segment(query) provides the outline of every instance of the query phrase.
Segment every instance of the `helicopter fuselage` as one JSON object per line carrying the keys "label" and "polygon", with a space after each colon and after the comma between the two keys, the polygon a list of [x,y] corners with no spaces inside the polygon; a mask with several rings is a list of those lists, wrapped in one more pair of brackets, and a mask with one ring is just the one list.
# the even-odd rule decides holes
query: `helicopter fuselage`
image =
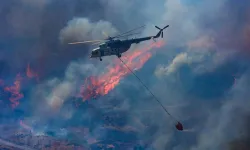
{"label": "helicopter fuselage", "polygon": [[163,39],[163,30],[169,26],[169,24],[162,29],[156,26],[155,27],[160,30],[155,36],[150,36],[139,38],[125,40],[121,40],[117,39],[118,40],[113,40],[112,38],[108,41],[99,45],[99,47],[92,50],[90,58],[95,58],[99,57],[101,62],[103,56],[108,56],[115,55],[120,58],[122,53],[128,51],[132,44],[138,44],[138,43],[152,39],[155,39],[160,37],[160,35]]}
{"label": "helicopter fuselage", "polygon": [[92,50],[90,58],[95,58],[99,57],[101,61],[101,57],[106,56],[117,55],[115,56],[121,57],[121,54],[127,51],[128,51],[131,46],[132,43],[118,40],[113,40],[115,41],[110,41],[99,45],[99,47]]}

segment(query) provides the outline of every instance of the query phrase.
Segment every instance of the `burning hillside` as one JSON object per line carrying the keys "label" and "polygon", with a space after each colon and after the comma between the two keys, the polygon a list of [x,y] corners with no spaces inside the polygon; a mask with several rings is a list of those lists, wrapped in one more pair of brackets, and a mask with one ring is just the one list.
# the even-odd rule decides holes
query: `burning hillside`
{"label": "burning hillside", "polygon": [[[107,94],[112,90],[119,84],[120,80],[130,73],[130,71],[118,60],[114,61],[115,66],[108,68],[108,71],[103,75],[96,77],[93,76],[85,79],[85,81],[81,88],[81,94],[84,100],[90,99],[92,97],[102,96]],[[162,41],[151,44],[150,46],[142,48],[143,49],[136,50],[132,52],[129,52],[125,55],[124,55],[122,59],[124,60],[128,67],[132,69],[133,70],[137,70],[141,68],[152,56],[152,53],[149,51],[155,48],[159,48],[163,46],[163,41]]]}
{"label": "burning hillside", "polygon": [[[107,72],[104,74],[97,77],[91,76],[87,78],[86,78],[84,83],[80,88],[81,94],[81,98],[82,96],[83,100],[87,100],[99,96],[103,96],[107,94],[117,86],[121,79],[131,73],[118,61],[120,60],[117,60],[113,62],[114,66],[108,68]],[[7,93],[10,104],[12,108],[16,108],[20,104],[20,100],[24,98],[26,96],[22,93],[22,89],[25,88],[23,83],[25,83],[31,79],[36,79],[37,84],[39,80],[38,75],[31,67],[29,63],[26,69],[26,73],[20,74],[22,73],[18,73],[15,78],[12,85],[5,83],[4,79],[1,79],[0,86],[1,86],[3,90],[2,92]],[[163,41],[159,41],[151,44],[147,47],[144,47],[140,49],[134,51],[130,51],[125,55],[122,58],[131,69],[136,70],[140,69],[152,56],[151,50],[155,48],[158,48],[163,46]]]}
{"label": "burning hillside", "polygon": [[6,94],[10,102],[10,105],[13,109],[17,107],[20,103],[20,101],[25,95],[21,92],[23,87],[22,84],[31,79],[35,77],[38,77],[38,75],[31,69],[29,63],[26,70],[26,74],[24,74],[18,73],[15,78],[12,84],[9,84],[4,81],[4,79],[0,79],[0,93],[3,93],[1,94],[0,95],[0,99],[4,101],[6,101]]}
{"label": "burning hillside", "polygon": [[[27,85],[32,84],[32,87],[36,86],[39,82],[39,76],[33,68],[28,64],[25,71],[18,73],[12,82],[7,82],[4,78],[0,80],[0,88],[2,94],[0,94],[1,99],[4,103],[9,105],[9,108],[18,109],[20,104],[24,102],[23,99],[29,104],[29,99],[24,99],[29,97],[29,92],[25,92]],[[108,68],[108,70],[104,74],[97,77],[91,76],[85,79],[84,84],[80,87],[81,93],[81,97],[84,101],[99,96],[103,96],[107,94],[112,90],[119,84],[120,80],[130,73],[122,64],[119,60],[115,60],[113,66]],[[33,127],[27,124],[23,120],[19,121],[18,119],[19,125],[27,134],[16,135],[12,135],[7,139],[15,144],[20,145],[25,145],[32,148],[40,148],[51,149],[54,147],[69,148],[78,147],[73,144],[69,145],[66,141],[58,140],[58,141],[54,138],[49,137],[45,136],[39,136],[33,135],[34,133]],[[160,41],[151,44],[147,47],[143,47],[134,51],[130,51],[125,55],[122,58],[131,69],[136,70],[140,69],[152,56],[151,50],[162,47],[164,43]],[[118,134],[122,136],[130,136],[136,138],[135,133],[128,133],[122,129],[128,130],[124,127],[114,126],[110,126],[110,121],[108,121],[108,124],[99,129],[112,134]],[[111,148],[115,146],[111,144],[116,143],[115,147],[133,147],[136,142],[129,143],[115,142],[110,141],[108,145]],[[91,144],[95,147],[106,147],[105,139],[100,139],[103,140]],[[14,133],[19,131],[19,129],[14,129],[13,132]],[[87,138],[88,141],[92,138]],[[128,142],[132,142],[129,139]],[[29,143],[25,143],[26,140]],[[68,131],[71,132],[70,128]]]}

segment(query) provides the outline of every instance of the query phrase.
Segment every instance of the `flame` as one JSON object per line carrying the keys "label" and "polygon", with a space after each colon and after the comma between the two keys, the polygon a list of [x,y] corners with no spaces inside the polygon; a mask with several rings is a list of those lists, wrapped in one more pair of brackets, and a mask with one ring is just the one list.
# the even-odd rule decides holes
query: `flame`
{"label": "flame", "polygon": [[[20,73],[18,74],[17,74],[14,82],[13,85],[9,86],[5,84],[4,80],[0,79],[0,87],[2,87],[4,91],[4,92],[9,93],[10,93],[10,95],[9,99],[11,103],[11,106],[13,109],[17,107],[19,104],[20,99],[24,98],[24,94],[20,92],[21,90],[21,82],[23,79],[23,78]],[[34,78],[38,79],[38,74],[31,70],[30,65],[29,63],[26,70],[26,76],[23,77],[27,79]],[[0,95],[1,97],[1,92]]]}
{"label": "flame", "polygon": [[11,93],[11,97],[8,99],[10,100],[12,104],[11,103],[12,108],[16,108],[19,104],[19,100],[25,96],[21,93],[20,94],[21,85],[21,81],[22,79],[20,74],[19,73],[16,77],[15,82],[14,80],[14,85],[12,86],[6,87],[5,86],[4,91],[9,92]]}
{"label": "flame", "polygon": [[38,81],[38,74],[35,72],[30,68],[30,64],[28,63],[26,71],[26,76],[29,78],[36,78]]}
{"label": "flame", "polygon": [[[92,98],[96,98],[96,97],[105,95],[107,94],[117,86],[122,78],[127,75],[131,72],[117,60],[113,63],[117,65],[113,67],[108,68],[108,72],[103,75],[98,77],[94,77],[92,76],[86,79],[82,87],[81,88],[81,95],[85,101],[86,100]],[[136,50],[127,54],[128,55],[124,55],[123,59],[127,66],[133,70],[137,70],[139,69],[151,58],[152,54],[150,50],[156,47],[157,48],[162,47],[164,43],[162,40],[158,42],[153,43],[147,47],[145,47],[140,50]]]}

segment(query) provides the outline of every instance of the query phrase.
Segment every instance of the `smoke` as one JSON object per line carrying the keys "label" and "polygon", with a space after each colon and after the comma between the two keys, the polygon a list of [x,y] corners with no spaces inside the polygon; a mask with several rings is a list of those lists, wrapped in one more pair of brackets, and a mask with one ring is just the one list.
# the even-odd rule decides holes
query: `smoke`
{"label": "smoke", "polygon": [[114,36],[117,31],[112,25],[110,22],[104,21],[101,20],[96,23],[92,23],[86,18],[74,18],[73,20],[69,21],[67,26],[61,30],[60,35],[60,40],[62,43],[78,41],[93,40],[101,40],[105,38],[103,34],[101,33],[105,33],[109,36]]}
{"label": "smoke", "polygon": [[[246,107],[246,104],[248,108],[248,99],[242,99],[246,93],[245,90],[250,85],[242,83],[248,83],[247,71],[249,67],[249,62],[245,60],[243,55],[245,55],[244,40],[241,40],[245,35],[241,33],[246,29],[240,27],[248,24],[248,21],[242,20],[232,20],[237,14],[231,11],[237,7],[242,8],[242,6],[237,5],[230,1],[221,1],[213,5],[206,1],[193,4],[185,4],[184,2],[168,0],[166,4],[168,9],[165,15],[167,20],[171,20],[179,28],[169,31],[171,45],[168,47],[176,49],[181,46],[181,53],[176,52],[176,55],[171,62],[158,66],[155,73],[166,85],[160,84],[162,86],[155,87],[159,94],[158,95],[171,95],[163,98],[174,103],[191,102],[185,107],[174,109],[174,113],[182,119],[188,117],[190,121],[186,122],[188,125],[192,124],[195,129],[195,133],[188,135],[192,137],[195,135],[197,140],[193,140],[189,144],[185,144],[180,141],[173,147],[177,149],[223,149],[227,146],[228,142],[237,137],[241,136],[239,131],[245,119],[245,115],[249,113]],[[238,74],[236,85],[232,79],[232,74]],[[206,5],[213,7],[213,11],[209,11],[210,7],[202,7]],[[173,51],[170,51],[165,53],[170,56]],[[195,111],[198,107],[202,107],[202,110]],[[223,29],[218,26],[228,25]],[[224,15],[225,12],[230,12],[228,16]],[[198,118],[193,112],[200,114]],[[245,10],[240,10],[246,16]],[[157,88],[161,87],[162,92]],[[166,91],[172,91],[166,94]],[[202,103],[208,106],[202,106]],[[180,34],[183,36],[175,36]],[[190,10],[187,12],[184,10]]]}
{"label": "smoke", "polygon": [[[10,78],[25,69],[29,62],[36,71],[41,80],[38,85],[33,85],[25,101],[19,101],[26,110],[25,103],[29,104],[32,108],[27,110],[32,118],[40,120],[44,125],[54,123],[55,128],[73,124],[90,127],[93,131],[93,135],[96,136],[103,121],[102,115],[109,111],[109,116],[119,113],[122,119],[115,118],[112,124],[119,124],[137,127],[140,131],[131,136],[141,140],[144,145],[150,145],[156,149],[173,149],[177,150],[188,149],[222,149],[235,139],[244,139],[245,135],[241,135],[240,129],[245,130],[244,125],[246,117],[249,113],[248,109],[249,105],[247,90],[249,86],[249,6],[249,2],[237,3],[231,0],[211,1],[172,0],[150,1],[110,1],[102,0],[89,2],[85,0],[74,1],[42,0],[25,0],[19,1],[12,0],[0,2],[0,15],[3,20],[0,29],[1,33],[0,38],[1,77]],[[184,127],[195,132],[176,132],[173,127],[175,123],[160,109],[147,92],[132,76],[125,77],[108,95],[89,101],[90,106],[80,100],[81,108],[67,107],[71,103],[76,101],[71,99],[81,92],[79,88],[83,83],[85,78],[93,75],[102,76],[113,61],[113,57],[107,58],[102,62],[86,59],[91,47],[83,45],[77,45],[71,46],[65,45],[69,42],[100,39],[104,39],[103,31],[111,36],[142,24],[148,24],[142,35],[155,34],[157,30],[151,24],[163,27],[169,23],[170,27],[164,32],[164,39],[167,44],[158,51],[154,53],[152,58],[141,69],[136,72],[175,117],[184,123]],[[95,138],[105,139],[111,135],[108,131]],[[234,77],[237,73],[236,84]],[[106,109],[103,105],[111,107]],[[92,104],[94,108],[89,108]]]}
{"label": "smoke", "polygon": [[176,72],[176,70],[177,70],[184,64],[188,64],[188,60],[189,62],[188,58],[187,53],[181,53],[179,54],[175,57],[170,65],[165,68],[164,67],[160,67],[160,68],[156,70],[156,74],[157,76],[161,76],[165,74],[168,75],[166,74],[170,74]]}
{"label": "smoke", "polygon": [[229,100],[226,103],[221,106],[220,110],[211,113],[209,117],[208,118],[206,126],[206,130],[203,130],[199,136],[200,137],[197,145],[192,148],[195,149],[220,149],[227,146],[229,145],[223,145],[227,142],[233,139],[233,138],[237,138],[241,136],[241,132],[240,128],[244,127],[244,122],[245,122],[244,118],[249,112],[248,105],[249,107],[249,101],[245,98],[248,94],[249,93],[245,90],[249,87],[249,82],[248,73],[245,73],[237,82],[228,93],[229,94],[226,98]]}
{"label": "smoke", "polygon": [[[102,13],[102,6],[98,5],[99,1],[93,2],[89,2],[84,5],[82,5],[83,1],[77,1],[73,2],[53,0],[34,0],[36,1],[25,0],[19,1],[13,0],[1,2],[0,13],[2,20],[0,31],[1,31],[0,40],[1,45],[0,58],[4,62],[9,66],[7,70],[3,70],[4,73],[9,75],[24,71],[28,63],[34,68],[36,68],[41,80],[43,80],[54,76],[55,74],[60,75],[64,72],[68,64],[74,59],[78,59],[83,58],[89,55],[88,46],[84,45],[74,46],[69,47],[66,43],[62,43],[58,40],[61,31],[67,24],[71,20],[75,17],[78,18],[86,18],[93,21],[88,25],[92,25],[96,24],[95,28],[90,36],[90,40],[92,35],[96,38],[102,39],[103,35],[100,31],[102,27],[105,28],[104,32],[109,32],[110,23],[107,21],[99,21],[107,19],[100,15]],[[96,8],[95,13],[91,12],[89,8]],[[76,34],[79,35],[83,31],[82,31]],[[102,35],[101,38],[97,36]],[[79,6],[82,6],[80,9]],[[71,36],[74,36],[70,33]]]}
{"label": "smoke", "polygon": [[[42,101],[37,104],[38,110],[41,105],[41,103],[45,106],[39,111],[37,110],[38,115],[46,113],[50,113],[50,117],[55,112],[54,116],[55,115],[57,115],[65,101],[69,99],[78,95],[80,90],[79,88],[85,76],[95,72],[95,67],[94,65],[81,62],[72,62],[68,67],[66,70],[64,77],[61,79],[56,77],[52,79],[50,79],[43,84],[39,85],[34,91],[33,98],[39,97],[39,101]],[[48,116],[44,116],[46,120],[46,118]]]}

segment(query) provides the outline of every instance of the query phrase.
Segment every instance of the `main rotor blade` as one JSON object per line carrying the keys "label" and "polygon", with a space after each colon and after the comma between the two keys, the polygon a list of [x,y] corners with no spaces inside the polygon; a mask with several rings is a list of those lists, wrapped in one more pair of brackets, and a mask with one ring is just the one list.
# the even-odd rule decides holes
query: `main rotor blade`
{"label": "main rotor blade", "polygon": [[158,29],[160,30],[162,29],[157,26],[154,26]]}
{"label": "main rotor blade", "polygon": [[131,34],[120,36],[119,37],[119,38],[129,36],[139,34],[141,33],[131,33]]}
{"label": "main rotor blade", "polygon": [[141,25],[143,26],[137,27],[135,28],[126,32],[120,34],[112,38],[118,38],[118,37],[131,32],[139,29],[145,27],[145,25]]}
{"label": "main rotor blade", "polygon": [[94,43],[90,44],[92,45],[97,45],[102,43],[102,41]]}
{"label": "main rotor blade", "polygon": [[170,26],[168,25],[164,27],[163,30],[167,28],[168,27]]}
{"label": "main rotor blade", "polygon": [[87,43],[98,42],[105,41],[103,40],[95,40],[91,41],[87,41],[77,42],[67,43],[70,44],[82,44]]}
{"label": "main rotor blade", "polygon": [[106,32],[102,31],[102,34],[107,38],[109,38],[109,36]]}

